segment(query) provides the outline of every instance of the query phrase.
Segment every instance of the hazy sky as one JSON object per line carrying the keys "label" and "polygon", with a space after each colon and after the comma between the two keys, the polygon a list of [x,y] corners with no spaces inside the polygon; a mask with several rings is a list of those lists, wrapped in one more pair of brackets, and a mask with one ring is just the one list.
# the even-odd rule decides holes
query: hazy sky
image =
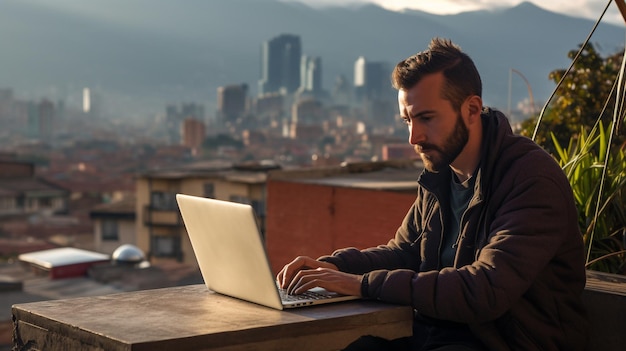
{"label": "hazy sky", "polygon": [[[522,0],[283,0],[286,1],[300,1],[315,6],[325,4],[339,5],[343,4],[376,3],[383,7],[392,10],[399,10],[405,8],[415,9],[437,14],[454,14],[460,12],[477,10],[482,9],[496,9],[500,7],[511,7],[524,1]],[[596,21],[610,0],[528,0],[531,2],[547,10],[577,17],[583,17]],[[611,3],[603,20],[619,24],[624,24],[624,21],[615,3]],[[624,2],[625,0],[614,0]]]}

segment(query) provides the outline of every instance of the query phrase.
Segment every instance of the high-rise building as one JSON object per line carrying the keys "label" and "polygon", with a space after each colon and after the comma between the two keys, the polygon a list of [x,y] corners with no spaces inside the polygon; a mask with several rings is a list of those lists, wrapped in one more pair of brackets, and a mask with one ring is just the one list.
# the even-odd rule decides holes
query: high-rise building
{"label": "high-rise building", "polygon": [[38,104],[39,124],[39,138],[47,142],[50,142],[53,136],[54,122],[55,108],[53,102],[46,99],[44,99]]}
{"label": "high-rise building", "polygon": [[300,89],[301,91],[313,93],[314,95],[321,93],[322,89],[322,65],[320,57],[312,57],[303,55],[301,59],[301,85]]}
{"label": "high-rise building", "polygon": [[185,118],[181,126],[181,138],[183,146],[189,147],[192,151],[192,155],[197,155],[206,137],[206,131],[205,124],[201,121],[193,117],[189,117]]}
{"label": "high-rise building", "polygon": [[259,81],[259,94],[262,95],[269,93],[282,92],[289,94],[294,93],[300,86],[300,67],[302,54],[300,37],[296,35],[287,34],[283,34],[262,44],[261,53],[261,78]]}
{"label": "high-rise building", "polygon": [[82,107],[83,113],[88,114],[91,110],[91,98],[90,89],[88,88],[84,88],[83,91],[83,102]]}
{"label": "high-rise building", "polygon": [[292,117],[289,135],[290,138],[294,139],[298,138],[299,140],[307,142],[319,140],[324,134],[323,125],[322,127],[324,112],[323,107],[320,101],[313,99],[309,99],[294,103],[292,107]]}
{"label": "high-rise building", "polygon": [[182,141],[180,132],[183,121],[187,118],[193,118],[204,122],[204,105],[193,103],[183,103],[180,109],[175,105],[171,104],[166,106],[165,127],[169,143],[178,144]]}
{"label": "high-rise building", "polygon": [[83,88],[82,95],[82,110],[84,115],[92,118],[97,119],[101,117],[101,112],[103,105],[102,96],[98,91],[98,89],[92,89],[87,87]]}
{"label": "high-rise building", "polygon": [[362,56],[355,61],[354,68],[354,78],[355,96],[357,100],[367,99],[367,100],[384,98],[391,90],[392,92],[390,81],[390,71],[385,62],[369,62]]}
{"label": "high-rise building", "polygon": [[15,108],[16,104],[13,98],[13,91],[10,89],[0,89],[0,130],[1,130],[0,134],[11,133],[12,131],[22,129],[23,127],[17,118]]}
{"label": "high-rise building", "polygon": [[27,112],[28,118],[27,132],[29,136],[45,142],[50,142],[52,138],[54,126],[53,126],[55,111],[54,105],[51,101],[44,99],[39,103],[32,101],[28,102]]}
{"label": "high-rise building", "polygon": [[35,138],[39,138],[39,110],[36,101],[29,101],[24,105],[26,105],[27,125],[27,133],[29,137]]}
{"label": "high-rise building", "polygon": [[364,87],[366,83],[366,62],[365,57],[361,56],[355,61],[354,68],[354,84],[355,88]]}
{"label": "high-rise building", "polygon": [[336,105],[348,105],[351,100],[351,90],[349,82],[344,75],[339,75],[336,79],[332,91],[332,96],[333,100]]}
{"label": "high-rise building", "polygon": [[0,119],[1,119],[5,118],[11,114],[12,110],[13,100],[13,91],[10,89],[0,89]]}
{"label": "high-rise building", "polygon": [[259,121],[263,121],[265,122],[272,121],[276,121],[280,119],[285,114],[284,101],[284,96],[277,93],[271,94],[265,94],[261,96],[254,100],[253,105],[254,113]]}
{"label": "high-rise building", "polygon": [[234,122],[245,114],[247,107],[247,98],[248,88],[247,84],[241,84],[239,85],[232,85],[219,87],[217,91],[217,110],[219,119],[223,122]]}
{"label": "high-rise building", "polygon": [[366,96],[371,99],[379,99],[384,97],[387,92],[391,91],[390,74],[386,64],[382,62],[368,62],[366,65]]}
{"label": "high-rise building", "polygon": [[180,140],[180,133],[178,133],[179,129],[183,119],[176,105],[166,105],[165,129],[169,142],[173,144],[178,144]]}

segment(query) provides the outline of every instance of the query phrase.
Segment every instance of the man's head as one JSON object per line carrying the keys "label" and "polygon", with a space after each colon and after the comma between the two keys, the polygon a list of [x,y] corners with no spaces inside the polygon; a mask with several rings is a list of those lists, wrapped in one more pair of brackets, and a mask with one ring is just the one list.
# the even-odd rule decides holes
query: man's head
{"label": "man's head", "polygon": [[479,161],[480,141],[482,137],[482,130],[480,116],[482,109],[482,86],[479,74],[471,59],[456,46],[449,41],[436,38],[431,41],[429,48],[398,63],[392,75],[393,85],[399,90],[398,98],[401,117],[409,128],[410,135],[409,140],[424,162],[426,169],[437,172],[450,165],[461,179],[471,175]]}
{"label": "man's head", "polygon": [[442,72],[445,79],[442,93],[444,98],[452,103],[453,107],[457,110],[466,98],[473,95],[482,96],[482,83],[480,75],[471,58],[466,54],[462,52],[460,48],[449,40],[440,38],[433,38],[426,50],[411,56],[400,62],[395,66],[392,75],[392,83],[395,88],[408,90],[418,83],[423,77],[429,74]]}

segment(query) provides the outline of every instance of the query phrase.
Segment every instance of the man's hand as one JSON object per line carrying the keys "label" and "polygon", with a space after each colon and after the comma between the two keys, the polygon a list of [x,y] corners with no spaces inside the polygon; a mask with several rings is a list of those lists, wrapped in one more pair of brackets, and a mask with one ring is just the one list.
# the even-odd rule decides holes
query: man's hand
{"label": "man's hand", "polygon": [[312,288],[319,287],[335,292],[348,295],[360,295],[361,276],[338,271],[337,267],[331,263],[319,261],[309,257],[303,256],[299,256],[290,263],[285,266],[277,275],[277,280],[281,288],[286,289],[289,294],[300,294]]}
{"label": "man's hand", "polygon": [[319,261],[307,256],[299,256],[291,262],[283,267],[283,268],[278,274],[276,278],[278,283],[281,288],[286,289],[288,288],[297,273],[302,270],[306,270],[320,268],[326,268],[334,270],[338,270],[336,266],[330,263]]}

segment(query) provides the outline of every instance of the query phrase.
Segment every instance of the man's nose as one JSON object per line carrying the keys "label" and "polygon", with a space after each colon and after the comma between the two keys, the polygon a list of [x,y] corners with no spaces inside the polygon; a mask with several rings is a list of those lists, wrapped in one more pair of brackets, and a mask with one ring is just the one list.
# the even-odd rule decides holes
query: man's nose
{"label": "man's nose", "polygon": [[412,123],[409,127],[409,142],[411,145],[415,145],[425,141],[425,137],[423,131],[417,125],[417,123]]}

